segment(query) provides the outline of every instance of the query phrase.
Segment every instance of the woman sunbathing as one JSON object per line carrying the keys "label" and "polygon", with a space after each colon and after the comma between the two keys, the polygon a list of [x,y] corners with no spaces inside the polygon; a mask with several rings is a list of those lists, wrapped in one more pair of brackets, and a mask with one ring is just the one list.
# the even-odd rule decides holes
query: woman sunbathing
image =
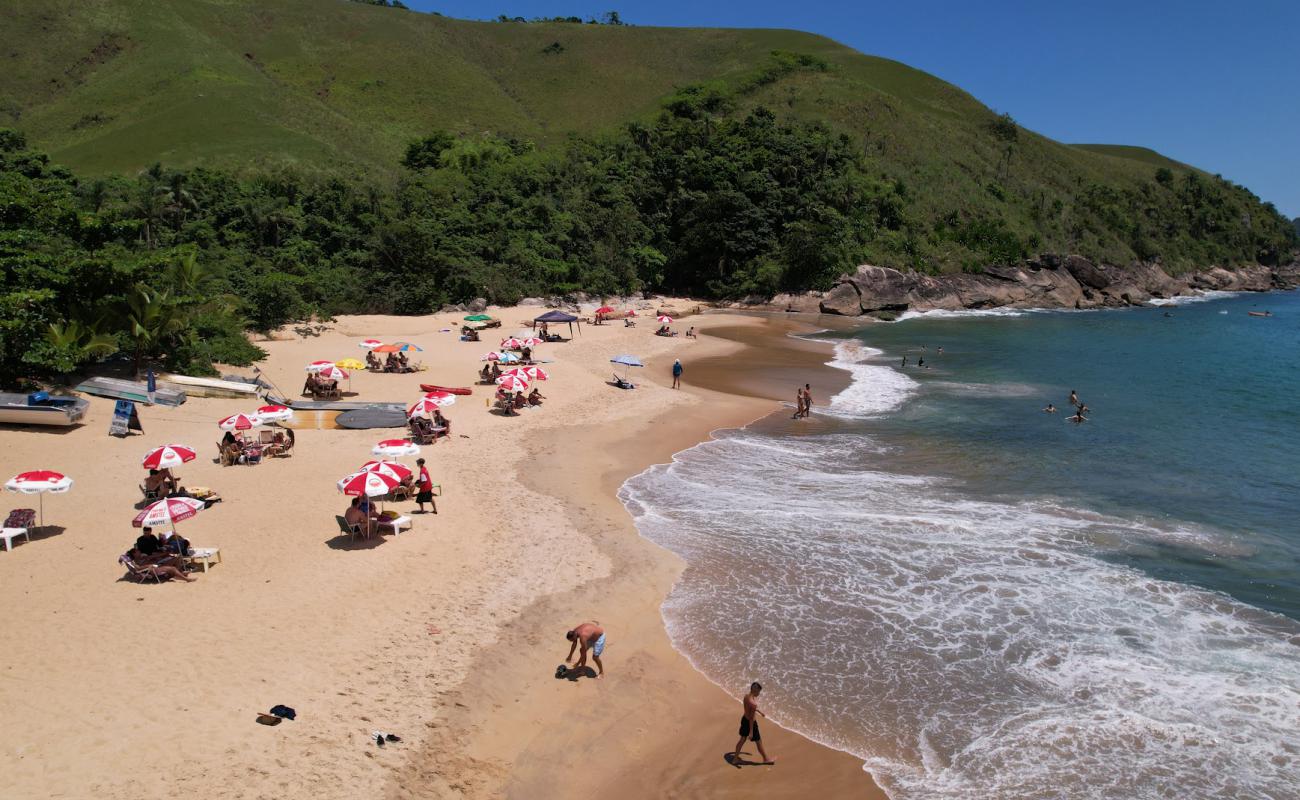
{"label": "woman sunbathing", "polygon": [[183,570],[169,564],[149,563],[141,555],[137,549],[133,548],[120,559],[123,563],[128,563],[139,569],[160,577],[174,578],[187,582],[194,582],[193,578],[188,577]]}

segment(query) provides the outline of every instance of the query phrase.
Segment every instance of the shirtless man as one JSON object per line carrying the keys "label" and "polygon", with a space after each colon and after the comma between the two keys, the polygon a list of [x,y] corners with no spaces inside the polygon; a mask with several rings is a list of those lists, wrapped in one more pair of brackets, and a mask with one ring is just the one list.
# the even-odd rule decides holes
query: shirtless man
{"label": "shirtless man", "polygon": [[572,669],[579,670],[585,668],[589,647],[591,650],[593,659],[598,669],[597,679],[603,678],[603,665],[600,658],[606,645],[606,637],[604,628],[593,622],[586,622],[577,626],[566,633],[566,637],[571,643],[570,651],[565,660],[566,665],[572,660],[575,649],[581,647],[580,658]]}
{"label": "shirtless man", "polygon": [[1080,405],[1078,397],[1076,391],[1072,389],[1069,397],[1069,401],[1072,407],[1076,407]]}
{"label": "shirtless man", "polygon": [[811,393],[811,389],[810,384],[805,384],[804,391],[804,403],[802,415],[804,417],[809,417],[813,403],[813,397]]}
{"label": "shirtless man", "polygon": [[763,746],[757,721],[754,717],[756,713],[766,718],[765,714],[758,706],[758,698],[762,688],[761,684],[755,682],[750,685],[749,693],[743,697],[743,712],[739,732],[740,737],[732,755],[732,761],[739,761],[741,754],[741,749],[747,740],[753,741],[757,748],[764,764],[772,764],[776,761],[767,755]]}
{"label": "shirtless man", "polygon": [[796,410],[792,417],[795,419],[802,417],[804,412],[805,404],[804,391],[802,387],[796,387]]}

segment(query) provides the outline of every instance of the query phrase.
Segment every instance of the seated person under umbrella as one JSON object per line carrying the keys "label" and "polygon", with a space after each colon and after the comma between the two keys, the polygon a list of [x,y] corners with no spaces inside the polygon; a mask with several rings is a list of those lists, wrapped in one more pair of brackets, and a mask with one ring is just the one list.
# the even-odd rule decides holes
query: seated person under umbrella
{"label": "seated person under umbrella", "polygon": [[481,383],[490,383],[493,381],[491,364],[485,363],[479,373]]}
{"label": "seated person under umbrella", "polygon": [[150,469],[149,473],[144,482],[144,488],[149,494],[159,497],[168,496],[175,492],[178,487],[178,483],[168,468],[162,469]]}
{"label": "seated person under umbrella", "polygon": [[185,574],[184,570],[171,564],[157,563],[152,563],[136,548],[131,548],[119,561],[128,560],[138,567],[150,569],[155,575],[163,577],[174,578],[187,582],[192,582],[196,580]]}
{"label": "seated person under umbrella", "polygon": [[540,405],[544,397],[537,388],[533,388],[527,399],[528,404],[534,406]]}
{"label": "seated person under umbrella", "polygon": [[435,409],[432,418],[432,425],[433,429],[438,435],[445,436],[450,436],[450,421],[442,413],[440,409]]}
{"label": "seated person under umbrella", "polygon": [[384,366],[384,372],[400,372],[400,366],[394,352],[389,352],[386,356]]}
{"label": "seated person under umbrella", "polygon": [[366,359],[367,369],[373,371],[383,371],[383,366],[376,355],[372,350],[366,353]]}
{"label": "seated person under umbrella", "polygon": [[409,360],[405,353],[400,351],[395,354],[398,365],[401,372],[408,372],[412,371],[409,364]]}
{"label": "seated person under umbrella", "polygon": [[150,565],[169,566],[181,569],[185,566],[183,559],[168,550],[161,539],[155,535],[150,527],[144,527],[142,533],[136,540],[134,550],[139,553],[138,563]]}

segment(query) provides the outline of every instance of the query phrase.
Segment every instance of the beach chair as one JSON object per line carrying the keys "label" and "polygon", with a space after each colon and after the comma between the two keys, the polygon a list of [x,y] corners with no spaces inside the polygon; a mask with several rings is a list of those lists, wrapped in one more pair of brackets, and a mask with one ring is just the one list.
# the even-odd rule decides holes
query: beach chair
{"label": "beach chair", "polygon": [[141,483],[139,487],[143,495],[145,501],[155,501],[161,499],[161,495],[158,489],[154,489],[152,490],[146,487]]}
{"label": "beach chair", "polygon": [[163,576],[151,565],[144,565],[138,564],[132,560],[128,554],[123,554],[119,559],[119,563],[125,566],[131,579],[140,583],[146,583],[151,580],[158,584],[171,577],[169,576]]}
{"label": "beach chair", "polygon": [[339,526],[341,533],[346,534],[354,539],[359,535],[369,538],[369,531],[365,529],[360,525],[350,525],[344,516],[340,515],[336,515],[336,520]]}

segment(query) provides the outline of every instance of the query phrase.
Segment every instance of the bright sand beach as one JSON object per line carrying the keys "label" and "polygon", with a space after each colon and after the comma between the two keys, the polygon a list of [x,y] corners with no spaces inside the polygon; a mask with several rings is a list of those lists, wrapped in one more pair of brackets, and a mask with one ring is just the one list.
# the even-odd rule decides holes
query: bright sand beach
{"label": "bright sand beach", "polygon": [[[583,328],[574,341],[536,348],[552,378],[538,385],[548,402],[515,418],[488,413],[484,386],[447,409],[454,433],[421,453],[443,490],[436,515],[413,515],[414,531],[360,542],[339,534],[334,518],[348,506],[334,482],[370,458],[370,446],[401,431],[298,430],[294,455],[253,466],[221,467],[214,461],[218,419],[253,405],[242,400],[193,398],[178,408],[141,408],[144,434],[118,440],[107,434],[113,401],[93,397],[87,423],[72,430],[0,429],[8,474],[39,467],[60,470],[76,480],[69,494],[45,496],[43,532],[0,556],[1,647],[0,717],[10,735],[0,760],[0,795],[7,797],[480,797],[561,798],[614,789],[623,797],[794,797],[813,790],[835,797],[881,797],[857,760],[765,723],[765,743],[779,765],[735,768],[722,759],[736,741],[740,687],[716,688],[671,648],[658,608],[681,569],[680,560],[639,537],[614,493],[624,479],[725,427],[743,424],[778,407],[755,390],[739,394],[695,388],[696,364],[763,366],[764,349],[747,349],[736,337],[760,340],[784,359],[787,322],[712,313],[673,325],[705,332],[699,340],[653,337],[654,321]],[[263,374],[293,398],[312,359],[358,357],[365,337],[416,341],[425,371],[412,375],[354,373],[349,387],[359,400],[414,402],[421,382],[467,387],[499,334],[512,334],[537,308],[493,310],[506,323],[475,344],[457,341],[459,315],[341,317],[323,335],[264,342]],[[177,470],[185,485],[213,487],[225,500],[178,527],[196,547],[220,547],[224,560],[190,585],[128,583],[115,559],[132,544],[144,452],[167,443],[190,444],[201,456]],[[555,680],[553,671],[568,650],[563,631],[590,618],[609,629],[605,680]],[[646,360],[630,393],[610,386],[610,356],[627,351]],[[294,707],[299,716],[274,728],[257,725],[254,717],[277,703]],[[685,392],[668,389],[673,358],[685,364]],[[403,740],[379,749],[369,737],[373,729],[398,734]],[[35,498],[6,494],[10,507],[36,506]],[[803,353],[812,372],[826,355]]]}

